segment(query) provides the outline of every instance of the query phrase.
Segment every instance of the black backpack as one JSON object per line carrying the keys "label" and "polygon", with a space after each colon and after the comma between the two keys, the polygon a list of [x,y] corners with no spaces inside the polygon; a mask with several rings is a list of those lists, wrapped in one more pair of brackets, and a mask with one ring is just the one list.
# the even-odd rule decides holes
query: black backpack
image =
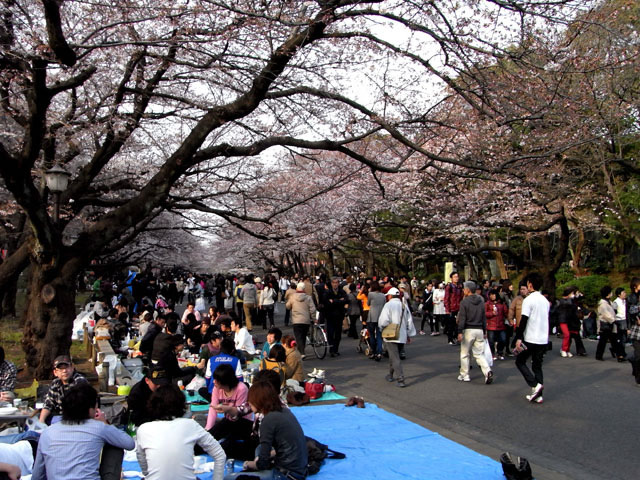
{"label": "black backpack", "polygon": [[308,454],[308,475],[314,475],[319,471],[325,459],[342,459],[347,458],[345,454],[332,450],[327,446],[310,437],[305,436]]}
{"label": "black backpack", "polygon": [[533,480],[532,471],[529,463],[527,459],[522,457],[512,456],[509,452],[505,452],[500,456],[500,460],[504,474],[507,480]]}

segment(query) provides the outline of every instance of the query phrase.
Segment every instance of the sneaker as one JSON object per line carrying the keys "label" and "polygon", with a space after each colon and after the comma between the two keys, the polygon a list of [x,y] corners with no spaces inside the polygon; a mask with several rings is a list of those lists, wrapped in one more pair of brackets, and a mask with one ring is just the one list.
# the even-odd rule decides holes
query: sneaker
{"label": "sneaker", "polygon": [[566,352],[566,357],[569,358],[573,357],[573,354],[569,352]]}
{"label": "sneaker", "polygon": [[398,387],[402,388],[406,387],[406,385],[404,381],[404,379],[398,379],[397,384]]}
{"label": "sneaker", "polygon": [[498,358],[499,360],[504,361],[505,359],[506,358],[502,355],[499,355]]}
{"label": "sneaker", "polygon": [[468,382],[470,382],[471,381],[469,376],[464,376],[461,374],[457,377],[459,381]]}
{"label": "sneaker", "polygon": [[301,359],[303,360],[306,359],[306,355],[301,355]]}
{"label": "sneaker", "polygon": [[426,335],[426,332],[425,332],[421,330],[420,329],[419,334],[422,336]]}
{"label": "sneaker", "polygon": [[543,402],[543,398],[544,397],[540,396],[533,398],[533,395],[526,395],[526,398],[529,402],[534,403],[542,404]]}
{"label": "sneaker", "polygon": [[532,388],[532,392],[531,394],[526,396],[527,398],[530,402],[534,401],[543,394],[542,393],[542,392],[544,388],[542,384],[538,383],[535,387]]}
{"label": "sneaker", "polygon": [[451,345],[456,345],[451,341],[449,341],[448,344]]}
{"label": "sneaker", "polygon": [[389,382],[393,382],[394,380],[392,375],[390,374],[389,374],[385,376],[385,380]]}
{"label": "sneaker", "polygon": [[561,350],[560,352],[560,356],[564,358],[567,358],[568,356],[566,351]]}
{"label": "sneaker", "polygon": [[485,378],[485,384],[487,384],[487,385],[492,383],[494,379],[494,375],[492,371],[488,371],[488,372]]}

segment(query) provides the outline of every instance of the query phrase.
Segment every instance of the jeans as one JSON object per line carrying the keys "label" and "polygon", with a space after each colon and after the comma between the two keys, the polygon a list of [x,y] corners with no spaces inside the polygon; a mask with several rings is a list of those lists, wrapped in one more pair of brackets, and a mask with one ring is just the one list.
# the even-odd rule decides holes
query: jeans
{"label": "jeans", "polygon": [[341,339],[342,331],[342,317],[336,318],[331,318],[327,317],[326,320],[327,334],[328,340],[330,347],[330,353],[338,353],[339,348]]}
{"label": "jeans", "polygon": [[637,384],[640,384],[640,340],[633,340],[632,343],[634,350],[634,357],[632,361],[632,373],[634,377]]}
{"label": "jeans", "polygon": [[303,355],[305,354],[306,340],[308,334],[310,329],[310,324],[293,324],[293,331],[298,351]]}
{"label": "jeans", "polygon": [[234,480],[240,476],[252,480],[254,479],[259,480],[298,480],[297,478],[290,474],[288,476],[284,474],[275,468],[271,470],[253,471],[234,472],[234,473],[227,474],[224,476],[224,480]]}
{"label": "jeans", "polygon": [[492,355],[496,356],[496,351],[495,344],[497,341],[497,356],[504,356],[504,351],[506,343],[506,330],[487,330],[487,337],[490,347]]}
{"label": "jeans", "polygon": [[560,323],[560,328],[563,334],[562,347],[561,346],[562,351],[569,352],[571,344],[571,338],[575,341],[576,348],[576,352],[578,355],[582,355],[586,353],[586,351],[580,335],[579,331],[573,330],[569,330],[568,324],[564,323]]}
{"label": "jeans", "polygon": [[357,325],[360,320],[360,316],[359,314],[357,315],[350,315],[348,316],[349,320],[349,328],[348,335],[350,338],[354,338],[357,339],[358,337],[357,329]]}
{"label": "jeans", "polygon": [[612,351],[614,356],[618,357],[622,356],[619,346],[618,338],[616,333],[613,333],[611,325],[607,325],[602,322],[600,329],[600,338],[597,345],[596,354],[596,359],[602,359],[605,347],[608,341],[610,342]]}
{"label": "jeans", "polygon": [[[542,366],[544,354],[547,350],[547,344],[542,345],[529,343],[524,342],[527,348],[518,354],[516,358],[516,366],[523,376],[525,380],[530,387],[535,387],[538,383],[543,385],[543,375]],[[532,369],[530,370],[526,364],[526,363],[530,356],[532,360]]]}
{"label": "jeans", "polygon": [[369,342],[372,354],[378,355],[382,354],[382,342],[381,331],[377,323],[367,322],[367,329],[369,333]]}
{"label": "jeans", "polygon": [[285,326],[288,326],[290,322],[291,312],[291,310],[285,308],[285,312],[284,323]]}
{"label": "jeans", "polygon": [[122,463],[124,455],[124,449],[107,444],[105,444],[102,451],[100,466],[100,476],[101,480],[120,480],[122,469]]}
{"label": "jeans", "polygon": [[253,320],[256,320],[256,313],[255,304],[248,304],[243,302],[243,309],[246,323],[246,327],[250,332],[253,328]]}
{"label": "jeans", "polygon": [[390,368],[390,374],[393,379],[395,373],[395,378],[399,381],[404,381],[404,376],[401,359],[400,358],[400,353],[401,347],[405,344],[393,342],[385,342],[386,347],[389,354]]}
{"label": "jeans", "polygon": [[490,370],[490,368],[484,356],[484,334],[482,329],[470,329],[472,328],[463,330],[463,337],[460,352],[460,375],[466,378],[469,374],[470,358],[469,352],[471,352],[476,362],[481,369],[484,375],[486,376]]}
{"label": "jeans", "polygon": [[453,312],[447,316],[445,322],[446,320],[445,327],[445,332],[448,338],[448,342],[455,342],[457,335],[457,312]]}
{"label": "jeans", "polygon": [[233,458],[243,460],[253,460],[255,449],[257,446],[257,439],[252,439],[251,435],[253,426],[253,422],[245,418],[241,418],[235,421],[223,418],[217,420],[213,427],[209,432],[215,439],[219,441],[228,458]]}
{"label": "jeans", "polygon": [[269,327],[273,327],[274,325],[274,305],[272,304],[270,305],[264,305],[263,307],[264,311],[263,313],[265,316],[264,324],[266,327],[266,322],[268,318],[269,323]]}

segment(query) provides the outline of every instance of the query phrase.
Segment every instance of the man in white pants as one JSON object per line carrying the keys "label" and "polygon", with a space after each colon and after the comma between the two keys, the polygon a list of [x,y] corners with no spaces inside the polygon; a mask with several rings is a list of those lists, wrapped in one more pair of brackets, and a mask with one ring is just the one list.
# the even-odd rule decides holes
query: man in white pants
{"label": "man in white pants", "polygon": [[486,335],[486,318],[484,300],[480,295],[475,294],[476,288],[476,284],[471,281],[466,281],[463,286],[463,293],[464,297],[460,304],[460,309],[457,316],[458,332],[458,341],[461,345],[460,358],[460,373],[458,377],[459,381],[469,382],[469,353],[472,352],[474,358],[484,374],[486,384],[491,384],[493,380],[494,376],[484,356],[484,346]]}

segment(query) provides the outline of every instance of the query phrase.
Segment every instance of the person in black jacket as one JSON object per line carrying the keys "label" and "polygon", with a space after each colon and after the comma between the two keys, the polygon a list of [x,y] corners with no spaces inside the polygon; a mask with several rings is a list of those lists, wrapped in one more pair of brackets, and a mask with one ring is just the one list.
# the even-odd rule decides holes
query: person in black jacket
{"label": "person in black jacket", "polygon": [[129,414],[129,419],[136,427],[142,424],[153,420],[150,415],[150,411],[147,407],[147,403],[152,394],[159,386],[171,384],[171,380],[164,369],[155,367],[149,370],[145,377],[133,386],[127,398],[127,402]]}
{"label": "person in black jacket", "polygon": [[432,281],[426,285],[421,303],[422,307],[422,316],[421,327],[419,333],[421,335],[426,335],[424,328],[425,323],[428,322],[430,327],[431,337],[439,333],[439,319],[433,317],[433,296],[434,290]]}
{"label": "person in black jacket", "polygon": [[162,332],[166,324],[166,318],[164,314],[160,314],[151,324],[148,329],[141,341],[140,347],[140,351],[144,354],[147,359],[151,359],[155,339],[158,334]]}
{"label": "person in black jacket", "polygon": [[555,312],[559,326],[563,335],[562,345],[560,355],[564,358],[569,358],[573,356],[570,352],[571,338],[575,341],[577,355],[582,356],[586,356],[586,351],[580,335],[581,324],[577,306],[574,301],[574,298],[577,287],[570,286],[564,289],[562,300],[561,298],[556,307]]}
{"label": "person in black jacket", "polygon": [[346,309],[349,304],[346,293],[343,288],[339,288],[340,279],[334,277],[331,282],[331,287],[324,292],[323,303],[324,306],[323,311],[326,321],[328,341],[330,346],[330,356],[333,357],[340,354],[338,350],[340,345],[342,330],[342,323],[346,313]]}

